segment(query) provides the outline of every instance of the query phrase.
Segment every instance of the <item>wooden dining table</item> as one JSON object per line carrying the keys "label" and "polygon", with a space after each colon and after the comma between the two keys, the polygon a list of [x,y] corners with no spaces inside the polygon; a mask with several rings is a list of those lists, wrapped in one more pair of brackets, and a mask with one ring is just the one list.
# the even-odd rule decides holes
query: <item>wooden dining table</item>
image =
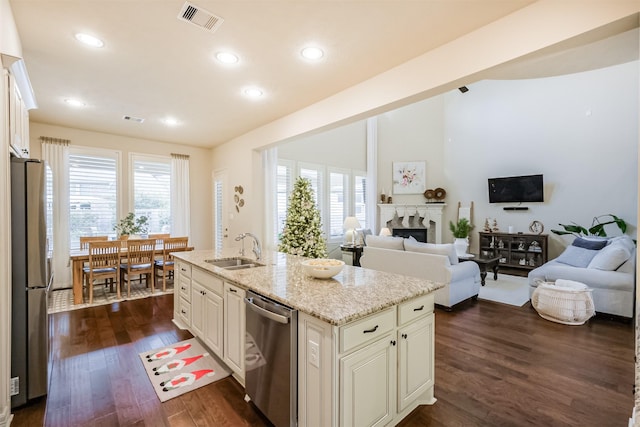
{"label": "wooden dining table", "polygon": [[[89,250],[87,249],[70,250],[70,259],[72,263],[73,302],[75,304],[81,304],[83,301],[83,269],[84,263],[89,261]],[[160,244],[155,247],[156,254],[162,254],[163,246]],[[123,247],[120,252],[123,259],[126,258],[127,252],[127,248]],[[190,246],[184,249],[186,251],[190,251],[195,248]]]}

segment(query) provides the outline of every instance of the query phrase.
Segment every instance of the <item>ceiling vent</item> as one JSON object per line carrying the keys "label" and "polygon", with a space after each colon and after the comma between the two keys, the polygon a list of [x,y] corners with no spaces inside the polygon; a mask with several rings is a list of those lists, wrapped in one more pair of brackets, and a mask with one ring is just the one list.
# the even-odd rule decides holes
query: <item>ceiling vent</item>
{"label": "ceiling vent", "polygon": [[144,122],[144,118],[140,118],[126,115],[124,117],[123,115],[123,120],[132,121],[138,123],[142,123]]}
{"label": "ceiling vent", "polygon": [[179,20],[185,21],[197,26],[207,31],[212,32],[216,31],[223,22],[224,19],[211,13],[188,2],[185,2],[178,16]]}

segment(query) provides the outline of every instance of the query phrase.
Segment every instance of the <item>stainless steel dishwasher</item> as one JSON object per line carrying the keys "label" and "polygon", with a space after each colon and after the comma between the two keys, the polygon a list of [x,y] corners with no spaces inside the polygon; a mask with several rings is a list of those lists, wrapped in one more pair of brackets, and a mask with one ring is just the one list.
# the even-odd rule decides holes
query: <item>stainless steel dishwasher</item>
{"label": "stainless steel dishwasher", "polygon": [[277,427],[289,427],[297,425],[297,311],[248,290],[245,300],[246,306],[245,388],[248,397],[263,414]]}

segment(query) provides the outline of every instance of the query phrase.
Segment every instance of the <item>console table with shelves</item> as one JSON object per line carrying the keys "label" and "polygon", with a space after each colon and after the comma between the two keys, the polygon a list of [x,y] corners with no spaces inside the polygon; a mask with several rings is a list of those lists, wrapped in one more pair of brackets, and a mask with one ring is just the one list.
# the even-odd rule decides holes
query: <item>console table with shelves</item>
{"label": "console table with shelves", "polygon": [[520,270],[525,273],[546,263],[548,259],[547,244],[548,235],[544,234],[502,233],[496,232],[490,233],[484,232],[480,232],[479,247],[480,254],[485,257],[492,256],[499,257],[500,268],[506,267]]}

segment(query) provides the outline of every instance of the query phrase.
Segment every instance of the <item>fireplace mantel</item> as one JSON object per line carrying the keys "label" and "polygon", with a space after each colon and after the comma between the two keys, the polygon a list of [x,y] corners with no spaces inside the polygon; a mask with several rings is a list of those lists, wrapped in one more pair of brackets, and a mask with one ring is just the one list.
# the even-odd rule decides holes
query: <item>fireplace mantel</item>
{"label": "fireplace mantel", "polygon": [[[385,228],[388,221],[392,221],[397,211],[398,217],[404,218],[405,214],[413,218],[417,212],[419,217],[424,219],[420,223],[420,227],[430,228],[433,225],[435,233],[435,243],[442,243],[442,233],[443,211],[446,203],[428,203],[426,204],[413,205],[409,204],[378,204],[380,226]],[[402,226],[393,228],[404,228]],[[415,225],[416,219],[413,220]]]}

